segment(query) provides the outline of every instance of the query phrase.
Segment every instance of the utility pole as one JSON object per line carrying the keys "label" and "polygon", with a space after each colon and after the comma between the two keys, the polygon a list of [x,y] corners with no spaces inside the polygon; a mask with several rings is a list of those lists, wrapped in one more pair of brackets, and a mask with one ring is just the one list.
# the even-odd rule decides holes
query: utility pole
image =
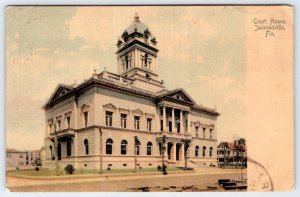
{"label": "utility pole", "polygon": [[137,146],[141,145],[140,144],[140,142],[137,136],[134,136],[134,157],[135,169],[134,171],[136,174],[137,170]]}
{"label": "utility pole", "polygon": [[100,138],[100,169],[99,174],[102,174],[103,172],[103,143],[102,132],[101,128],[99,128]]}

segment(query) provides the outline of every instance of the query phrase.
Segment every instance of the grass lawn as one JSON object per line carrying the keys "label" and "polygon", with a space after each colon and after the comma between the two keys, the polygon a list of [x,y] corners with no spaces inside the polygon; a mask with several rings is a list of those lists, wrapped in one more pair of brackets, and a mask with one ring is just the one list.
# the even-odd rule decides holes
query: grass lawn
{"label": "grass lawn", "polygon": [[[7,175],[18,175],[37,176],[55,176],[55,170],[53,169],[42,169],[38,171],[32,170],[19,170],[9,171],[8,170]],[[93,169],[76,169],[74,172],[75,175],[86,174],[99,174],[99,170]],[[134,169],[114,169],[107,171],[108,170],[104,170],[105,175],[106,174],[123,173],[130,173],[134,172]],[[155,168],[143,168],[137,170],[137,173],[142,172],[160,172]],[[176,167],[169,167],[168,166],[167,171],[183,171],[183,170]],[[61,169],[59,169],[59,176],[66,175],[65,171]]]}

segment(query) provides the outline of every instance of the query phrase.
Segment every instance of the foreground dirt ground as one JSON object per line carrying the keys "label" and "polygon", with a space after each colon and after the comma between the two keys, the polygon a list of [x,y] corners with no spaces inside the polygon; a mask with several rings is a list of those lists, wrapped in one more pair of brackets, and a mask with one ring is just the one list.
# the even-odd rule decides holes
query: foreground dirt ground
{"label": "foreground dirt ground", "polygon": [[[7,177],[7,186],[10,191],[23,192],[39,192],[43,191],[58,192],[62,191],[93,192],[97,191],[114,192],[140,192],[146,191],[169,192],[181,192],[212,191],[225,191],[217,185],[217,181],[222,178],[235,179],[240,178],[241,174],[240,170],[232,170],[214,169],[204,168],[202,169],[198,169],[192,173],[173,174],[163,175],[141,175],[117,176],[113,177],[107,176],[65,179],[63,178],[54,180],[52,179],[35,179],[15,177]],[[246,178],[246,170],[244,170],[243,177]]]}

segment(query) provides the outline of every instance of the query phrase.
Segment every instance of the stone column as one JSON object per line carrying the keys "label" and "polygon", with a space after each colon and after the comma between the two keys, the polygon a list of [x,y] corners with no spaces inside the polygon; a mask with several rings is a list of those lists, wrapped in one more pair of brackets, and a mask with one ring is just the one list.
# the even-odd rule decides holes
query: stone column
{"label": "stone column", "polygon": [[163,131],[166,131],[166,108],[167,107],[163,106]]}
{"label": "stone column", "polygon": [[190,115],[188,111],[187,113],[187,134],[191,133],[190,132]]}
{"label": "stone column", "polygon": [[171,161],[175,161],[176,157],[176,150],[175,143],[172,143],[171,149],[170,152],[170,159]]}
{"label": "stone column", "polygon": [[184,159],[184,143],[181,144],[180,153],[180,161],[183,161]]}
{"label": "stone column", "polygon": [[184,126],[183,117],[183,112],[184,111],[180,110],[180,133],[184,133],[184,127],[183,124]]}
{"label": "stone column", "polygon": [[160,127],[161,127],[160,123],[161,125],[160,121],[161,123],[161,114],[162,116],[161,112],[160,107],[157,108],[158,112],[157,110],[158,117],[154,119],[157,119],[155,120],[156,124],[155,127],[156,125],[157,131],[159,131],[160,133],[161,129]]}
{"label": "stone column", "polygon": [[172,132],[176,132],[175,129],[175,112],[173,111],[175,111],[173,107],[172,110],[172,130],[171,128]]}

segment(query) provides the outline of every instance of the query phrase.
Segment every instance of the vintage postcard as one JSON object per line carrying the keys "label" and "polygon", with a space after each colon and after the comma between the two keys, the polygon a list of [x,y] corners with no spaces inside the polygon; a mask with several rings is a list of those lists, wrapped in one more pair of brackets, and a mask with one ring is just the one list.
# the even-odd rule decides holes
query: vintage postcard
{"label": "vintage postcard", "polygon": [[293,8],[287,5],[269,6],[220,6],[8,6],[5,12],[6,38],[6,189],[12,192],[56,192],[60,191],[111,192],[197,192],[294,191],[294,58]]}

